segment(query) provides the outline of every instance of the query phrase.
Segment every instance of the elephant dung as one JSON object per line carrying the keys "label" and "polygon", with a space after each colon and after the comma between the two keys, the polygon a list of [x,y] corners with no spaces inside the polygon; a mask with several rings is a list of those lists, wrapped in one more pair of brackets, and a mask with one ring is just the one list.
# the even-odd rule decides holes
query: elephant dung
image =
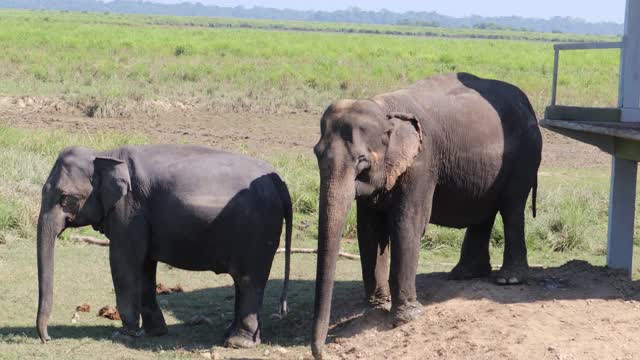
{"label": "elephant dung", "polygon": [[76,309],[77,312],[90,312],[91,306],[89,304],[85,303],[84,304],[77,306]]}
{"label": "elephant dung", "polygon": [[184,290],[180,284],[175,285],[177,286],[172,287],[168,287],[161,283],[158,283],[156,287],[156,293],[159,294],[165,294],[180,293],[184,291]]}
{"label": "elephant dung", "polygon": [[118,310],[113,308],[108,305],[107,305],[102,308],[99,311],[97,316],[99,317],[103,317],[112,320],[121,320]]}

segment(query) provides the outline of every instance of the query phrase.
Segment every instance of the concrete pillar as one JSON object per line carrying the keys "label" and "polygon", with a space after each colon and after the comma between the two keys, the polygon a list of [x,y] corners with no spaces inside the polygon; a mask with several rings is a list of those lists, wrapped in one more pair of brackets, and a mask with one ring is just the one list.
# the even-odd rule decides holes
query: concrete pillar
{"label": "concrete pillar", "polygon": [[[637,162],[617,158],[614,154],[612,164],[612,171],[610,193],[608,235],[607,265],[613,268],[626,269],[631,276],[632,268],[634,222],[636,195],[637,169]],[[640,0],[627,0],[625,23],[625,32],[621,56],[619,105],[622,109],[622,121],[629,122],[640,122]]]}
{"label": "concrete pillar", "polygon": [[607,265],[613,268],[624,269],[631,273],[632,268],[634,217],[636,198],[637,163],[633,161],[621,159],[613,156],[609,210],[608,235],[607,258]]}

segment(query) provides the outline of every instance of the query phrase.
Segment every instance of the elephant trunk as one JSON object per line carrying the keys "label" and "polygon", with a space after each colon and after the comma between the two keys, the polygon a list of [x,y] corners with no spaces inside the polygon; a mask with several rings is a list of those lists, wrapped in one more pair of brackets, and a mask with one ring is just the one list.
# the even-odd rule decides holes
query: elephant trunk
{"label": "elephant trunk", "polygon": [[316,359],[323,359],[323,348],[328,331],[335,271],[342,232],[348,212],[355,195],[355,175],[351,176],[330,177],[322,176],[319,203],[319,218],[316,286],[312,340],[312,353]]}
{"label": "elephant trunk", "polygon": [[54,254],[54,247],[56,238],[64,229],[64,219],[61,215],[57,216],[50,211],[48,212],[41,211],[38,221],[37,230],[37,258],[39,289],[37,320],[36,324],[40,339],[44,343],[50,339],[47,329],[47,324],[52,310],[53,292]]}

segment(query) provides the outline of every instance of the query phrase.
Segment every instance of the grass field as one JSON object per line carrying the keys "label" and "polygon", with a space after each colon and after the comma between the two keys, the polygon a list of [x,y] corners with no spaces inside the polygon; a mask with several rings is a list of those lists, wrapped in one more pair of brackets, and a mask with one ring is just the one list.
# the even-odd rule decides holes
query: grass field
{"label": "grass field", "polygon": [[[417,32],[425,28],[147,16],[14,11],[0,10],[0,97],[28,97],[59,98],[103,118],[123,115],[111,110],[123,103],[137,104],[153,100],[172,100],[203,105],[206,113],[233,112],[260,121],[260,113],[275,113],[274,117],[297,117],[289,111],[318,113],[332,100],[343,97],[363,97],[403,86],[428,75],[461,70],[512,82],[524,88],[539,113],[548,102],[553,53],[551,43],[531,40],[593,41],[613,38],[547,34],[431,29],[437,37],[356,34],[359,30]],[[224,329],[232,315],[232,286],[229,276],[187,272],[160,265],[158,279],[169,286],[180,282],[188,291],[164,297],[163,309],[171,330],[168,338],[148,339],[129,347],[110,344],[109,335],[119,323],[94,317],[98,308],[115,302],[106,249],[72,242],[69,236],[76,233],[99,236],[89,229],[66,231],[56,245],[56,293],[50,332],[55,341],[41,347],[34,328],[37,291],[35,256],[35,228],[39,205],[40,189],[59,150],[68,145],[81,145],[104,149],[126,144],[142,144],[166,141],[144,127],[162,126],[154,117],[136,119],[138,126],[127,128],[128,119],[82,119],[83,125],[61,131],[54,120],[60,113],[42,114],[42,129],[27,129],[30,111],[6,116],[0,100],[0,285],[0,358],[105,359],[196,358],[222,340]],[[526,214],[529,263],[553,268],[573,259],[584,259],[597,266],[605,263],[609,175],[605,167],[582,168],[555,163],[540,170],[537,219]],[[265,344],[248,351],[214,350],[229,358],[307,358],[314,287],[315,256],[297,254],[293,257],[290,316],[278,321],[269,316],[276,311],[282,278],[283,256],[276,256],[263,310]],[[616,105],[618,54],[615,50],[562,53],[559,101],[566,104],[607,106]],[[317,166],[310,152],[264,151],[256,154],[273,164],[289,185],[294,205],[294,247],[316,247],[318,179]],[[457,260],[464,231],[430,226],[423,240],[419,272],[449,271]],[[360,263],[341,259],[334,299],[345,302],[333,306],[337,318],[360,306]],[[351,210],[344,235],[343,250],[357,254],[355,212]],[[502,223],[498,220],[492,234],[491,249],[493,265],[500,265],[503,245]],[[206,132],[206,122],[191,122],[167,130],[181,134]],[[92,304],[91,314],[82,314],[78,324],[71,324],[74,307],[85,302]],[[313,145],[295,129],[281,128],[308,150]],[[193,315],[206,315],[214,321],[209,325],[187,326]],[[170,141],[206,143],[203,137],[183,136]],[[519,40],[463,38],[477,36],[516,36]],[[285,119],[277,124],[301,125]],[[232,149],[243,150],[241,140]],[[634,277],[640,276],[640,268],[635,266]],[[292,31],[303,28],[315,31]],[[640,231],[636,223],[636,240]]]}
{"label": "grass field", "polygon": [[[530,96],[537,111],[541,112],[549,96],[553,51],[549,42],[429,38],[376,35],[271,31],[249,29],[195,27],[186,25],[206,20],[159,17],[13,11],[1,10],[0,15],[0,47],[4,49],[0,62],[0,95],[37,95],[62,97],[69,102],[106,108],[120,102],[156,99],[196,99],[216,111],[274,112],[294,110],[321,111],[331,99],[342,97],[364,97],[408,84],[418,79],[438,73],[464,71],[512,82],[522,87]],[[618,50],[585,51],[562,54],[559,100],[569,104],[616,105]]]}
{"label": "grass field", "polygon": [[[0,299],[0,350],[3,358],[15,359],[27,357],[112,359],[116,352],[118,358],[136,359],[157,358],[201,358],[200,353],[221,342],[223,331],[232,315],[232,284],[228,276],[188,272],[161,266],[157,280],[170,285],[180,283],[187,289],[187,293],[160,297],[167,301],[163,307],[171,332],[168,337],[144,340],[131,347],[115,347],[108,340],[109,335],[120,323],[94,317],[98,308],[115,302],[109,271],[107,251],[103,248],[75,243],[69,239],[72,234],[99,235],[86,228],[64,232],[57,244],[56,267],[56,294],[50,332],[57,340],[44,347],[39,344],[33,324],[36,309],[35,230],[40,188],[60,148],[73,144],[100,148],[154,142],[143,135],[113,133],[108,135],[8,128],[0,128],[0,203],[0,282],[5,288]],[[600,170],[581,170],[545,169],[541,176],[537,219],[527,215],[527,239],[530,263],[558,266],[572,259],[584,259],[594,264],[604,264],[605,252],[608,175]],[[243,352],[242,356],[259,357],[272,352],[279,358],[300,358],[306,356],[313,299],[315,261],[313,255],[295,255],[292,266],[291,313],[283,320],[275,320],[268,316],[276,311],[281,284],[283,260],[281,256],[276,257],[263,311],[265,344],[253,350]],[[290,188],[294,204],[294,246],[314,248],[317,231],[317,198],[318,180],[313,159],[303,156],[282,154],[268,158],[284,176]],[[457,260],[463,231],[430,226],[424,238],[419,272],[449,271]],[[361,291],[359,262],[344,260],[339,264],[336,298],[355,298],[347,294]],[[342,247],[346,252],[358,253],[355,238],[355,213],[351,210]],[[500,220],[492,234],[491,251],[494,265],[500,265],[503,240]],[[93,306],[92,313],[81,315],[78,324],[70,323],[75,306],[87,302]],[[193,315],[205,315],[213,319],[213,325],[186,326]],[[234,357],[234,353],[218,347],[215,351]],[[277,356],[283,346],[288,355]]]}

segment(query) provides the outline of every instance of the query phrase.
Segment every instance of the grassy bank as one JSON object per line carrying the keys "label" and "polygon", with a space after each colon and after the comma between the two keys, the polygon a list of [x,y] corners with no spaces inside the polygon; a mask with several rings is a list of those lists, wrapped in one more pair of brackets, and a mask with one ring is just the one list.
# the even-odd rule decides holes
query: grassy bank
{"label": "grassy bank", "polygon": [[[4,51],[0,61],[0,95],[10,96],[33,95],[61,97],[71,103],[79,103],[87,109],[116,107],[123,102],[165,99],[183,99],[197,103],[215,111],[244,111],[275,112],[291,110],[321,111],[332,99],[346,97],[364,97],[406,85],[426,76],[444,72],[463,71],[513,82],[525,90],[539,113],[548,101],[553,52],[551,43],[501,40],[447,39],[435,37],[403,37],[384,35],[283,31],[266,31],[236,26],[231,28],[204,25],[212,19],[0,10],[0,46]],[[563,53],[559,93],[559,100],[569,103],[597,106],[615,105],[617,88],[618,50]],[[119,114],[104,110],[104,116]],[[455,34],[457,30],[439,30]]]}

